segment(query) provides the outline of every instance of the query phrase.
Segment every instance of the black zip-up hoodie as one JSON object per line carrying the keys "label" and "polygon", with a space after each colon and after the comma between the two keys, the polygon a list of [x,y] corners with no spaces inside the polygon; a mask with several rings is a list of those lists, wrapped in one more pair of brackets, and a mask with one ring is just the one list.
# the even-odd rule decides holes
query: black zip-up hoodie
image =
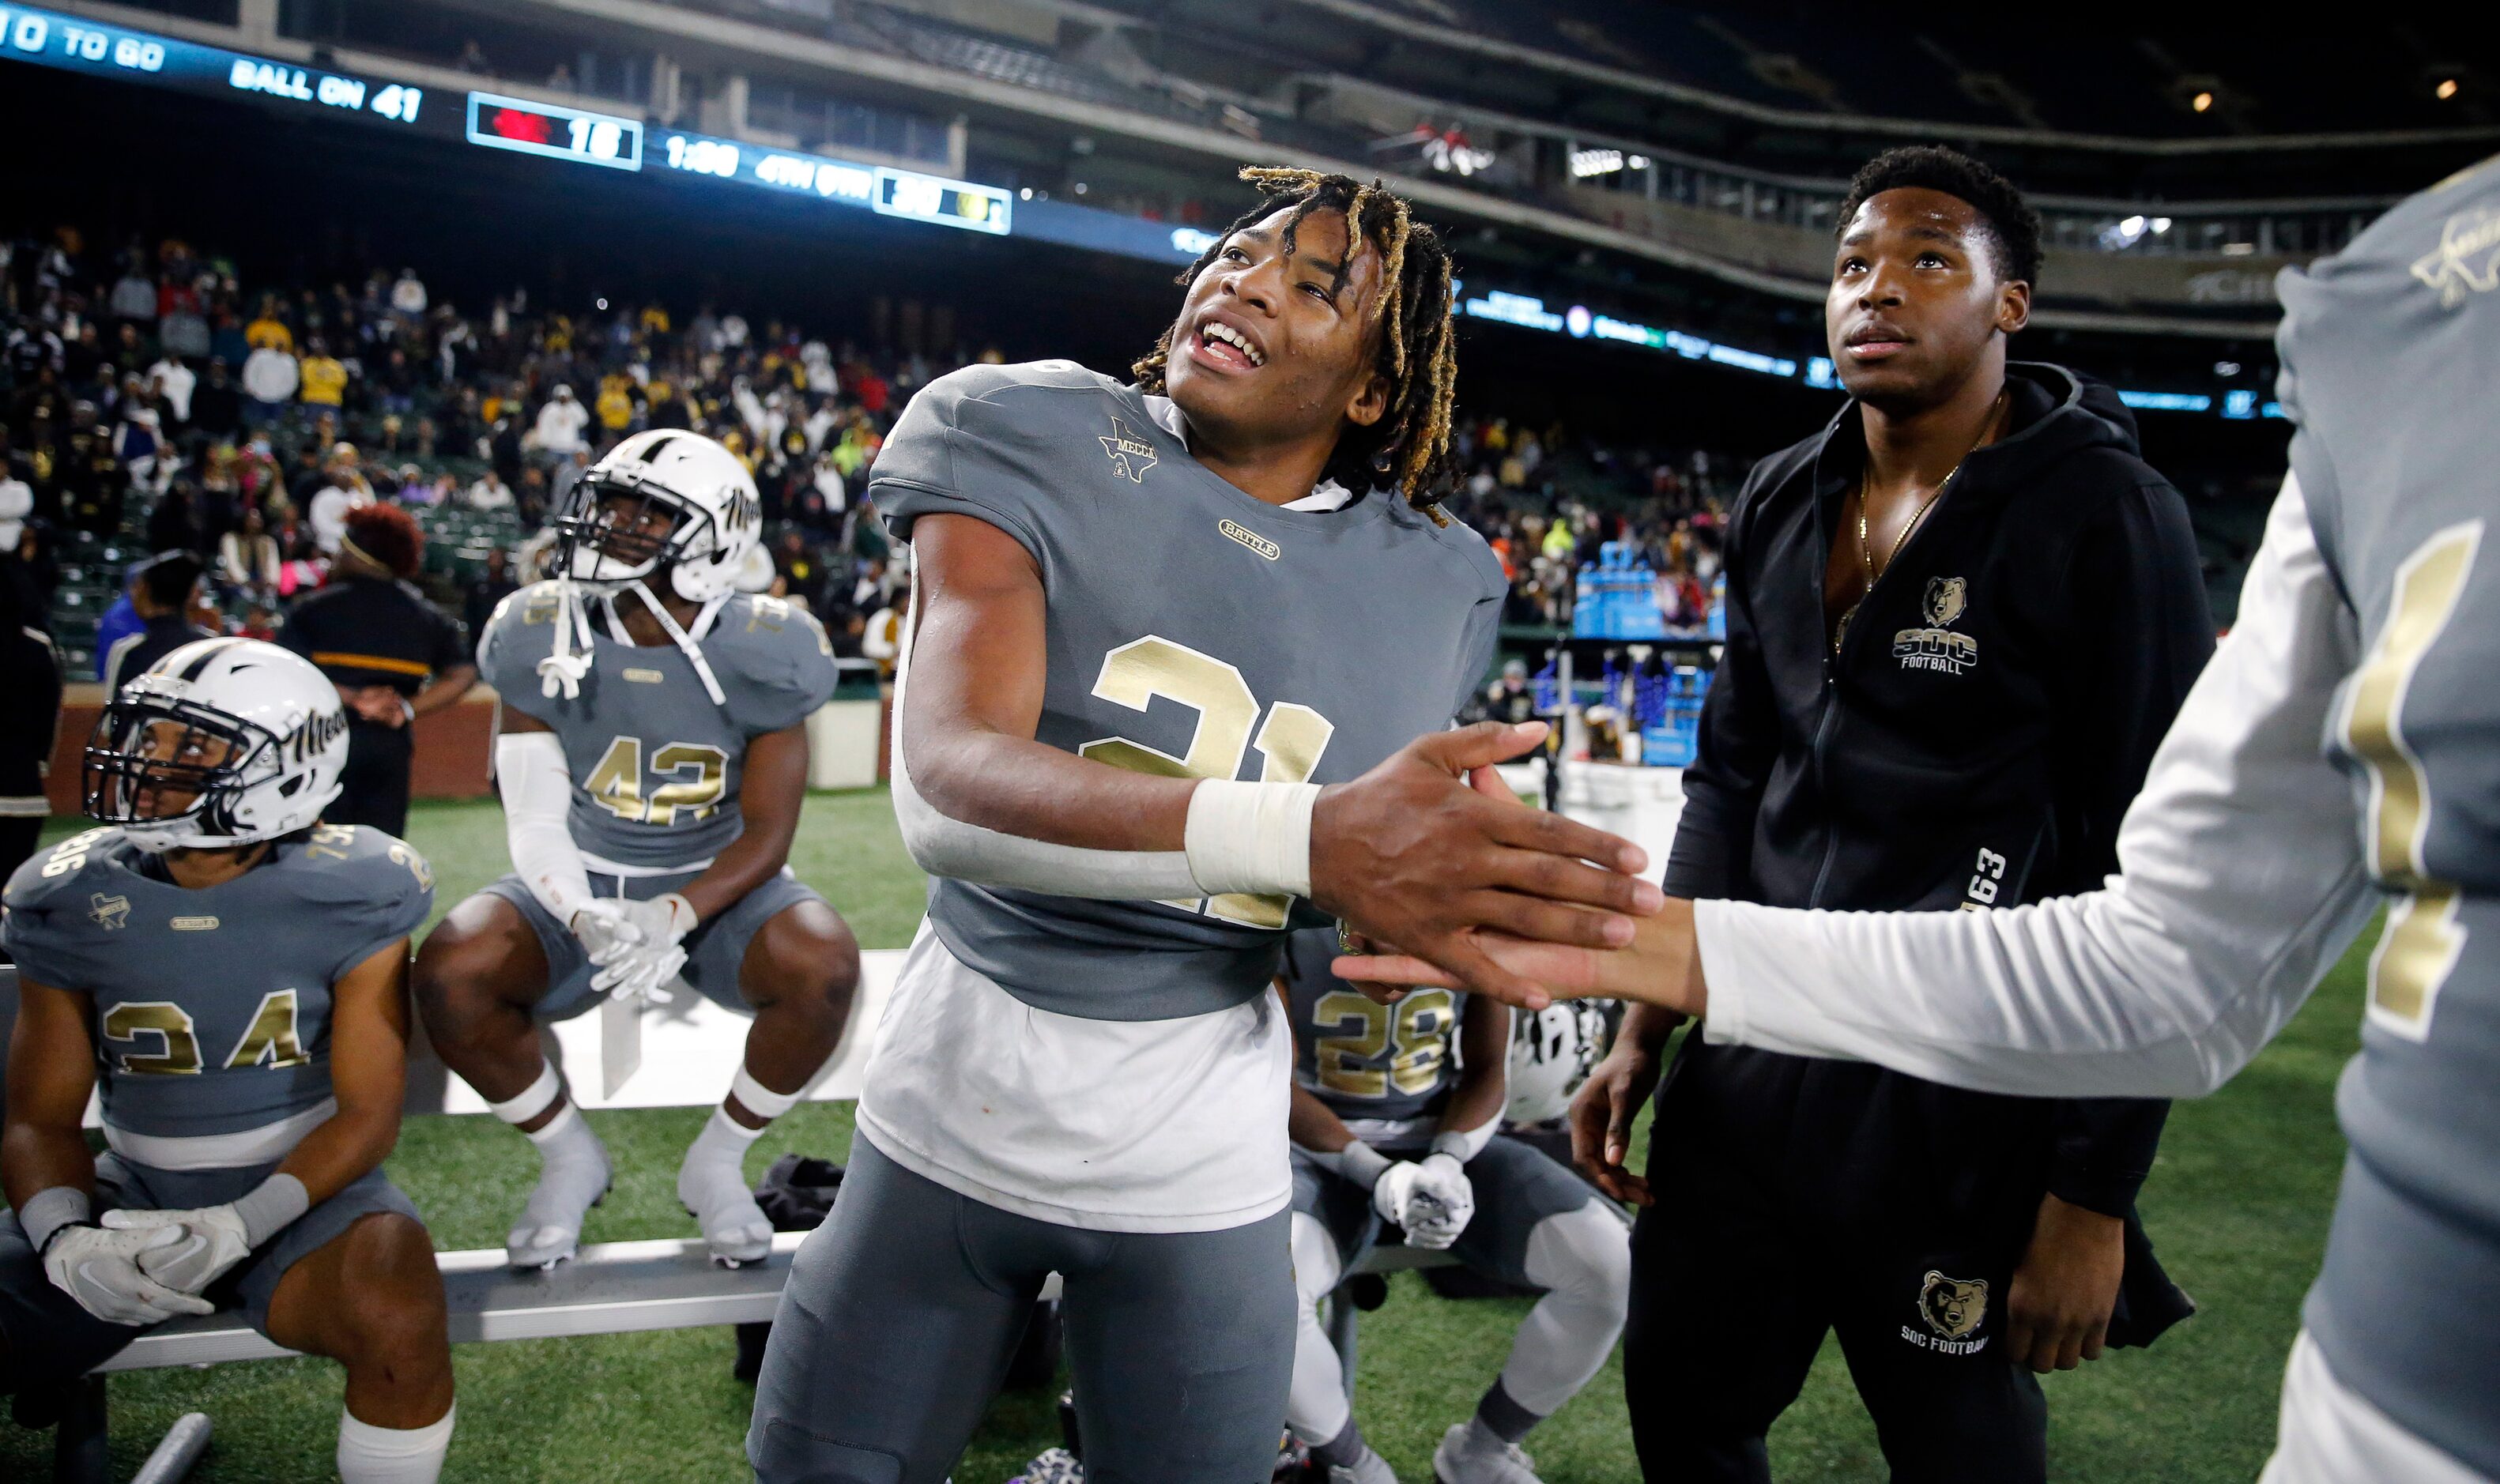
{"label": "black zip-up hoodie", "polygon": [[[2115,834],[2158,743],[2215,643],[2196,545],[2182,498],[2138,454],[2133,418],[2112,390],[2050,364],[2009,365],[2009,436],[1974,452],[1868,593],[1833,656],[1824,599],[1825,567],[1866,457],[1856,402],[1818,434],[1759,463],[1731,513],[1726,551],[1727,640],[1708,699],[1664,885],[1669,894],[1800,907],[1881,910],[2001,907],[2091,889],[2116,869]],[[2054,1114],[2047,1189],[2079,1205],[2123,1215],[2150,1168],[2167,1105],[2133,1099],[2061,1103]]]}

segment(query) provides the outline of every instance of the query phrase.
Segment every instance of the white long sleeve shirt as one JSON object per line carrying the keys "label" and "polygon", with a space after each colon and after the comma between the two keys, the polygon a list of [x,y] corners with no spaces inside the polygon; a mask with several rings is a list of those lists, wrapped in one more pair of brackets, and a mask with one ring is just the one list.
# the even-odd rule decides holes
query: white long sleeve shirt
{"label": "white long sleeve shirt", "polygon": [[1927,1078],[1993,1092],[2046,1096],[2197,1097],[2222,1084],[2281,1029],[2368,920],[2379,899],[2362,861],[2352,786],[2319,750],[2338,686],[2360,661],[2358,629],[2319,550],[2296,480],[2286,479],[2245,584],[2239,620],[2190,692],[2120,832],[2120,872],[2099,891],[1999,911],[1906,913],[1803,912],[1717,900],[1695,904],[1696,939],[1709,990],[1708,1038],[1797,1054],[1861,1059]]}

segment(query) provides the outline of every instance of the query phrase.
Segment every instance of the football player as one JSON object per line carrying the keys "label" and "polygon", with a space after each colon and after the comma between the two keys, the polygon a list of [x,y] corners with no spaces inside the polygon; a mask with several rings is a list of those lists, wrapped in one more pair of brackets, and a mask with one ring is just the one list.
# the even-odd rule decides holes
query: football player
{"label": "football player", "polygon": [[837,675],[828,639],[814,617],[783,601],[735,590],[759,536],[759,497],[742,462],[708,437],[657,429],[627,438],[581,477],[557,521],[556,577],[510,595],[495,610],[480,643],[479,669],[506,708],[494,758],[514,871],[455,907],[420,948],[413,976],[427,1032],[443,1059],[539,1148],[542,1175],[507,1240],[514,1269],[546,1269],[575,1255],[585,1215],[610,1185],[611,1162],[544,1056],[538,1024],[584,1012],[604,996],[662,1002],[676,976],[724,1006],[753,1015],[741,1068],[679,1168],[676,1189],[716,1260],[733,1267],[766,1257],[773,1233],[742,1173],[743,1156],[768,1124],[794,1105],[838,1044],[859,971],[856,945],[844,921],[786,866],[807,782],[806,718],[831,697]]}
{"label": "football player", "polygon": [[[2238,621],[2188,697],[2118,835],[2119,871],[2098,890],[2001,911],[1912,913],[1809,912],[1730,901],[1680,903],[1646,922],[1631,951],[1595,956],[1501,942],[1495,951],[1557,993],[1631,997],[1704,1020],[1711,1040],[1867,1061],[1971,1088],[2035,1096],[2195,1097],[2215,1090],[2253,1059],[2383,908],[2359,1051],[2338,1083],[2337,1114],[2351,1146],[2319,1280],[2308,1295],[2284,1383],[2278,1445],[2261,1484],[2488,1484],[2500,1475],[2500,596],[2488,389],[2500,373],[2500,283],[2490,270],[2500,209],[2500,160],[2491,160],[2398,204],[2339,253],[2281,276],[2280,393],[2295,427],[2289,471],[2245,581]],[[1620,1182],[1627,1128],[1595,1121],[1574,1135]],[[1444,977],[1410,959],[1339,963],[1385,984]]]}
{"label": "football player", "polygon": [[1231,227],[1190,270],[1180,315],[1129,385],[1068,362],[965,368],[918,392],[874,465],[873,502],[915,551],[915,591],[897,685],[894,799],[905,841],[932,877],[929,914],[877,1028],[841,1202],[796,1258],[761,1372],[748,1455],[764,1481],[862,1478],[938,1484],[982,1414],[1045,1276],[1059,1271],[1088,1473],[1097,1480],[1251,1484],[1271,1474],[1294,1352],[1287,1134],[1291,1036],[1268,989],[1295,898],[1471,975],[1487,970],[1458,938],[1470,923],[1590,944],[1622,940],[1656,899],[1628,841],[1475,793],[1461,776],[1534,744],[1542,727],[1446,728],[1487,673],[1506,584],[1484,541],[1439,512],[1453,373],[1450,257],[1395,196],[1345,178],[1252,171],[1271,200]]}
{"label": "football player", "polygon": [[1293,1271],[1299,1300],[1293,1385],[1285,1417],[1332,1484],[1396,1484],[1395,1471],[1366,1442],[1352,1413],[1340,1359],[1320,1326],[1318,1306],[1388,1226],[1402,1229],[1406,1245],[1451,1252],[1474,1270],[1504,1282],[1546,1291],[1520,1326],[1508,1361],[1469,1420],[1447,1429],[1432,1461],[1439,1484],[1537,1484],[1520,1438],[1578,1391],[1600,1368],[1624,1325],[1630,1273],[1628,1228],[1620,1211],[1578,1176],[1527,1143],[1495,1138],[1503,1117],[1512,1009],[1493,999],[1427,988],[1385,1006],[1328,971],[1339,945],[1332,928],[1294,934],[1278,982],[1298,1043],[1290,1128],[1294,1146]]}
{"label": "football player", "polygon": [[[371,828],[316,824],[345,768],[348,733],[338,691],[307,661],[271,643],[217,637],[174,649],[108,703],[83,756],[84,809],[102,823],[26,860],[7,885],[1,938],[20,968],[0,1174],[14,1210],[0,1215],[0,1381],[12,1394],[86,1373],[161,1320],[237,1306],[274,1343],[343,1361],[347,1374],[336,1463],[346,1484],[435,1480],[454,1428],[444,1294],[425,1227],[379,1168],[399,1133],[407,1047],[409,938],[432,910],[431,872],[409,845]],[[81,1118],[99,1080],[106,1153],[90,1154]]]}

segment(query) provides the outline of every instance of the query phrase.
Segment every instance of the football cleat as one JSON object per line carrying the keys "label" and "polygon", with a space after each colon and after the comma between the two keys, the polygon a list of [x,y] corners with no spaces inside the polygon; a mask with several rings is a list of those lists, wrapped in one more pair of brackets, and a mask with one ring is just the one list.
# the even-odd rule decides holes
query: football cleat
{"label": "football cleat", "polygon": [[1084,1484],[1085,1476],[1084,1465],[1066,1448],[1052,1447],[1033,1459],[1009,1484]]}
{"label": "football cleat", "polygon": [[1487,1447],[1471,1435],[1471,1424],[1464,1423],[1449,1428],[1435,1452],[1433,1462],[1435,1484],[1542,1484],[1528,1454],[1516,1444],[1504,1443],[1497,1449]]}
{"label": "football cleat", "polygon": [[1398,1477],[1391,1466],[1377,1452],[1366,1449],[1364,1457],[1353,1464],[1329,1466],[1325,1473],[1326,1484],[1398,1484]]}

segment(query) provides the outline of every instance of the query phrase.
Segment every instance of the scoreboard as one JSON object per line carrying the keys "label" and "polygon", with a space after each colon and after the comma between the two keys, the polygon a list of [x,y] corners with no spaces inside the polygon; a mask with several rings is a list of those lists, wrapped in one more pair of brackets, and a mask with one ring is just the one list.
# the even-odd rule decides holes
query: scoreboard
{"label": "scoreboard", "polygon": [[[0,3],[0,58],[216,97],[241,95],[307,117],[364,123],[594,169],[686,176],[799,195],[881,215],[996,235],[1013,232],[1015,197],[1005,189],[906,170],[760,147],[676,129],[647,125],[644,119],[587,108],[477,90],[445,94],[405,82],[298,65],[28,6]],[[1109,238],[1114,249],[1162,260],[1175,255],[1160,231],[1126,231],[1087,222],[1088,238]],[[1067,230],[1051,230],[1049,212],[1040,235],[1061,239]]]}
{"label": "scoreboard", "polygon": [[635,172],[641,168],[643,128],[641,121],[472,90],[468,95],[466,137],[471,144]]}

